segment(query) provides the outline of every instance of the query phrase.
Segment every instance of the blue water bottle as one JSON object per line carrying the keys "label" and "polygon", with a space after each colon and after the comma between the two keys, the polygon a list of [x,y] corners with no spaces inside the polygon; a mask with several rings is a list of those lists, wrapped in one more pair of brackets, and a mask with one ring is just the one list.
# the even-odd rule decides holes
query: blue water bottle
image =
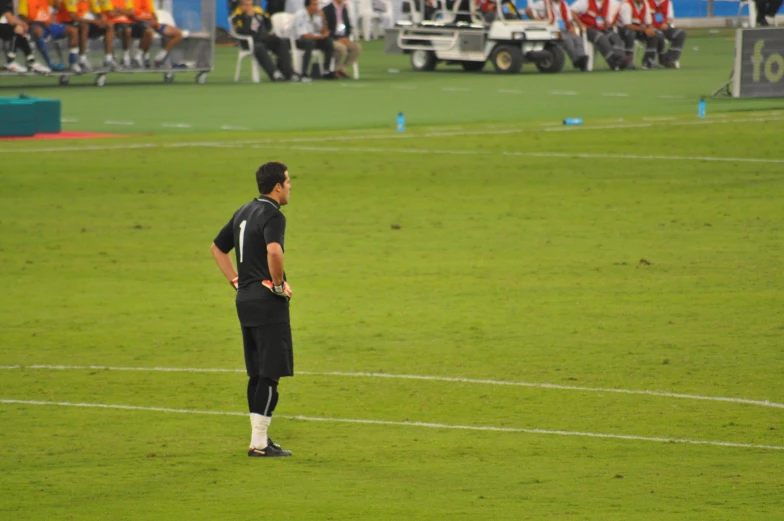
{"label": "blue water bottle", "polygon": [[405,130],[405,120],[404,115],[401,111],[397,116],[397,123],[396,128],[397,132],[404,132]]}
{"label": "blue water bottle", "polygon": [[704,98],[701,98],[698,105],[698,117],[701,118],[705,118],[706,116],[706,103]]}
{"label": "blue water bottle", "polygon": [[563,120],[563,124],[566,125],[581,125],[583,122],[581,118],[567,118]]}

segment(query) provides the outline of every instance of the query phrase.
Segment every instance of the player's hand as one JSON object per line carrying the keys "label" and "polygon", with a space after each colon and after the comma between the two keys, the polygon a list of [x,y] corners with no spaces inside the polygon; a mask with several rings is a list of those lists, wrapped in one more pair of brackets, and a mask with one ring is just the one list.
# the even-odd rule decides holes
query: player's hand
{"label": "player's hand", "polygon": [[235,277],[230,281],[230,283],[235,290],[236,291],[238,291],[238,277],[239,276]]}
{"label": "player's hand", "polygon": [[647,37],[654,37],[655,35],[655,29],[651,27],[646,27],[645,29],[645,33]]}
{"label": "player's hand", "polygon": [[272,293],[283,298],[287,300],[291,299],[292,295],[292,291],[288,283],[284,281],[281,285],[275,285],[269,280],[262,281],[262,285],[269,289]]}

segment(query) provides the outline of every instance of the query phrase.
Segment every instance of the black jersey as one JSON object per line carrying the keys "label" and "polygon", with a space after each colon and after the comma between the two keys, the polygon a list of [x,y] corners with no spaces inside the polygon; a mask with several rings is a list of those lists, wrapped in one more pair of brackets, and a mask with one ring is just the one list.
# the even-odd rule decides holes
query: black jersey
{"label": "black jersey", "polygon": [[238,275],[237,311],[242,326],[258,326],[271,323],[288,321],[288,304],[285,299],[275,295],[260,283],[264,280],[272,280],[267,259],[267,245],[271,243],[279,243],[283,249],[286,221],[277,202],[265,196],[260,196],[238,209],[230,220],[221,230],[214,240],[215,245],[224,253],[228,253],[234,248]]}

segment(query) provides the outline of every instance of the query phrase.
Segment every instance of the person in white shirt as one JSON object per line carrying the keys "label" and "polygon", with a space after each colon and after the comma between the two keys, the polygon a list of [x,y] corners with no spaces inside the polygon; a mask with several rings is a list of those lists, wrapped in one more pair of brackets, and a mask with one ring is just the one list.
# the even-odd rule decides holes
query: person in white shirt
{"label": "person in white shirt", "polygon": [[621,70],[631,67],[631,60],[626,55],[624,44],[620,37],[613,29],[617,15],[619,5],[611,0],[575,0],[570,7],[575,19],[588,39],[602,55],[610,68],[614,70]]}
{"label": "person in white shirt", "polygon": [[657,69],[656,58],[657,52],[664,39],[663,35],[653,27],[651,14],[646,0],[624,0],[618,12],[617,23],[620,35],[624,42],[627,57],[633,57],[635,39],[646,43],[646,49],[642,64],[642,69]]}
{"label": "person in white shirt", "polygon": [[551,24],[560,26],[561,32],[562,47],[572,62],[574,67],[586,71],[589,59],[585,52],[583,39],[580,35],[580,29],[574,19],[573,14],[564,0],[533,0],[528,3],[526,14],[532,19],[546,21]]}
{"label": "person in white shirt", "polygon": [[[682,29],[674,27],[673,23],[675,18],[672,0],[647,0],[649,12],[651,13],[653,27],[664,36],[660,41],[658,50],[659,56],[659,61],[662,66],[670,68],[679,68],[679,62],[686,37],[686,32]],[[669,48],[665,53],[666,41],[670,42]]]}
{"label": "person in white shirt", "polygon": [[[303,58],[303,69],[300,74],[304,77],[308,77],[309,67],[312,51],[316,48],[323,53],[325,66],[329,68],[331,63],[334,50],[333,42],[329,34],[323,11],[319,8],[318,0],[305,0],[305,6],[295,14],[294,27],[297,48],[305,51]],[[335,79],[334,73],[328,70],[321,71],[323,79]]]}

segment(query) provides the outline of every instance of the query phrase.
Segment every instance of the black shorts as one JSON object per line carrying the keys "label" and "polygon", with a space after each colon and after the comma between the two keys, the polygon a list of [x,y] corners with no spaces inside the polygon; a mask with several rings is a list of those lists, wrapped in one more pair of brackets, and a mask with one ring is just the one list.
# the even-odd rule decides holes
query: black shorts
{"label": "black shorts", "polygon": [[94,24],[89,24],[88,34],[88,38],[93,39],[97,39],[106,36],[106,29],[98,26]]}
{"label": "black shorts", "polygon": [[259,326],[241,326],[242,331],[246,369],[248,377],[259,376],[275,379],[287,376],[293,376],[293,346],[290,325],[287,321]]}
{"label": "black shorts", "polygon": [[143,37],[145,33],[149,28],[147,24],[143,22],[135,22],[131,27],[131,38],[139,39]]}

